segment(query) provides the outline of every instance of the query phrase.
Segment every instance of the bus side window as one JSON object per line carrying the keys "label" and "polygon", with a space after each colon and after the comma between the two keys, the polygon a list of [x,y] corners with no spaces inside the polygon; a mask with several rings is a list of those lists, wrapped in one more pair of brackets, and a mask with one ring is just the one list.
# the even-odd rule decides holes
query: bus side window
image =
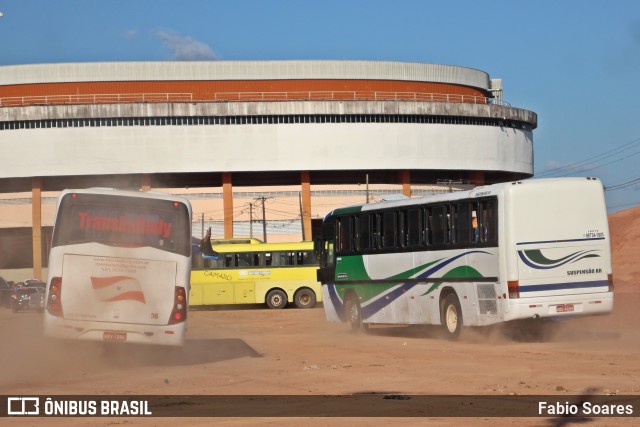
{"label": "bus side window", "polygon": [[497,205],[496,200],[487,200],[481,202],[479,207],[480,213],[479,225],[480,237],[481,242],[497,242]]}
{"label": "bus side window", "polygon": [[386,249],[390,248],[394,248],[396,246],[397,230],[397,213],[394,211],[387,211],[382,214],[382,230],[381,247]]}
{"label": "bus side window", "polygon": [[304,251],[303,254],[303,265],[313,265],[317,264],[317,260],[315,254],[313,250],[309,251]]}
{"label": "bus side window", "polygon": [[373,250],[379,250],[381,247],[381,232],[380,228],[381,224],[381,214],[370,214],[371,224],[372,237],[371,248]]}
{"label": "bus side window", "polygon": [[408,247],[408,238],[406,229],[407,229],[407,209],[402,209],[397,212],[397,218],[398,222],[397,227],[397,247]]}
{"label": "bus side window", "polygon": [[472,243],[476,243],[480,241],[480,230],[478,220],[478,213],[479,211],[477,206],[473,206],[471,215]]}
{"label": "bus side window", "polygon": [[221,263],[219,259],[218,260],[214,259],[203,259],[203,268],[208,269],[222,268],[221,267]]}
{"label": "bus side window", "polygon": [[431,237],[430,242],[434,245],[445,245],[448,241],[447,237],[448,227],[446,209],[444,206],[435,206],[430,209],[429,222],[429,229],[431,233]]}
{"label": "bus side window", "polygon": [[406,233],[407,245],[411,247],[415,247],[421,245],[423,241],[423,225],[422,210],[418,208],[414,209],[409,209],[406,214]]}
{"label": "bus side window", "polygon": [[292,266],[296,264],[296,253],[294,252],[287,252],[286,254],[285,265],[290,266]]}
{"label": "bus side window", "polygon": [[269,252],[265,252],[263,255],[263,265],[266,267],[268,267],[272,265],[272,254]]}
{"label": "bus side window", "polygon": [[226,268],[231,268],[235,267],[235,262],[234,257],[235,259],[235,254],[227,253],[225,253],[223,257],[224,257],[223,263],[224,261],[223,267]]}
{"label": "bus side window", "polygon": [[421,210],[422,214],[422,224],[424,228],[421,230],[422,236],[421,244],[425,246],[429,246],[433,244],[431,228],[430,221],[430,217],[431,209],[426,207]]}
{"label": "bus side window", "polygon": [[192,259],[192,269],[202,269],[204,266],[204,261],[203,257],[201,253],[196,253],[198,254],[193,254]]}
{"label": "bus side window", "polygon": [[353,217],[343,217],[338,220],[338,253],[349,253],[353,248],[353,244],[352,246],[354,236]]}
{"label": "bus side window", "polygon": [[237,266],[242,267],[246,267],[251,265],[251,254],[247,253],[241,253],[237,254]]}
{"label": "bus side window", "polygon": [[471,203],[461,202],[452,206],[452,212],[453,218],[452,222],[453,234],[453,243],[467,244],[471,241],[472,233],[472,214]]}
{"label": "bus side window", "polygon": [[372,245],[372,235],[370,215],[368,214],[361,214],[358,218],[358,251],[367,251],[371,249]]}
{"label": "bus side window", "polygon": [[274,252],[272,255],[272,266],[286,266],[295,265],[295,252]]}
{"label": "bus side window", "polygon": [[271,255],[271,265],[274,266],[280,266],[284,265],[283,260],[283,254],[285,253],[279,252],[273,252]]}

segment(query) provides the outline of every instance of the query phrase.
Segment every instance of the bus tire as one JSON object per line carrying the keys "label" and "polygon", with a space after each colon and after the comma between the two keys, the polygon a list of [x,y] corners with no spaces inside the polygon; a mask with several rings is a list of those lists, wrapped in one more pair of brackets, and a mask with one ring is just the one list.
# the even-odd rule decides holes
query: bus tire
{"label": "bus tire", "polygon": [[463,325],[463,320],[461,308],[458,298],[454,293],[450,293],[445,299],[442,305],[441,316],[441,320],[444,332],[449,339],[457,339],[461,332]]}
{"label": "bus tire", "polygon": [[316,302],[316,296],[312,289],[304,288],[297,291],[294,296],[294,302],[297,308],[311,308],[315,306]]}
{"label": "bus tire", "polygon": [[284,308],[287,304],[287,296],[283,291],[278,289],[274,289],[267,294],[266,301],[267,306],[271,309],[280,309]]}
{"label": "bus tire", "polygon": [[352,331],[356,332],[363,329],[362,316],[362,312],[361,307],[357,298],[354,294],[350,294],[347,298],[345,302],[345,317],[346,321],[350,323]]}

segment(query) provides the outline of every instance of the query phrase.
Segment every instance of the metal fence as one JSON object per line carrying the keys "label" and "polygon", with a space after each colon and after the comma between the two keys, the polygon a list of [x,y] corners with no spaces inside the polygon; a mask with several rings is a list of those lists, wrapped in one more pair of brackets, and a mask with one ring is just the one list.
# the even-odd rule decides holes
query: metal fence
{"label": "metal fence", "polygon": [[483,104],[509,105],[501,100],[482,96],[434,93],[407,92],[357,91],[292,91],[290,92],[226,92],[204,93],[151,93],[129,94],[94,94],[6,97],[0,98],[0,107],[15,107],[39,105],[70,105],[95,104],[148,103],[187,103],[210,102],[252,102],[305,101],[408,101]]}

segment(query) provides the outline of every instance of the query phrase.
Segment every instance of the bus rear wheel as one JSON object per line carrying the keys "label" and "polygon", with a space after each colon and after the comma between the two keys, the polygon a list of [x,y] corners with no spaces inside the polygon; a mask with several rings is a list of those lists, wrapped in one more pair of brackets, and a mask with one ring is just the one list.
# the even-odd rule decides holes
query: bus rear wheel
{"label": "bus rear wheel", "polygon": [[362,317],[362,313],[360,304],[355,295],[349,295],[346,300],[344,305],[346,321],[350,323],[352,331],[358,331],[363,329]]}
{"label": "bus rear wheel", "polygon": [[311,308],[315,306],[316,302],[316,296],[314,292],[310,289],[301,289],[296,292],[294,298],[294,302],[297,308]]}
{"label": "bus rear wheel", "polygon": [[285,307],[287,303],[287,297],[285,293],[280,290],[276,289],[272,290],[267,294],[266,301],[267,306],[271,309],[281,309]]}
{"label": "bus rear wheel", "polygon": [[457,339],[461,332],[463,325],[463,320],[461,308],[459,301],[456,295],[452,293],[447,296],[442,305],[441,318],[443,329],[449,339]]}

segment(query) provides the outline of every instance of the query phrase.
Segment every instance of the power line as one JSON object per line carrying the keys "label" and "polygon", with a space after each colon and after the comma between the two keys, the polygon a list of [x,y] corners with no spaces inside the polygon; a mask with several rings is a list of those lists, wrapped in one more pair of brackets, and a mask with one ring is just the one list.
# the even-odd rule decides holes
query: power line
{"label": "power line", "polygon": [[[579,173],[580,172],[586,172],[616,163],[620,161],[626,160],[639,154],[640,154],[640,151],[638,151],[625,157],[617,159],[607,163],[599,165],[596,165],[592,167],[585,169],[580,169]],[[568,176],[573,174],[575,172],[569,172],[562,175],[558,175],[559,177],[563,177]]]}
{"label": "power line", "polygon": [[627,187],[633,185],[637,183],[640,183],[640,177],[634,179],[620,184],[609,186],[605,186],[605,191],[613,191]]}
{"label": "power line", "polygon": [[615,162],[621,160],[640,154],[640,151],[634,153],[625,157],[603,165],[599,165],[585,169],[581,169],[583,168],[595,160],[600,161],[611,157],[629,150],[640,144],[640,138],[637,138],[620,146],[596,155],[575,163],[551,169],[537,174],[536,177],[542,177],[560,174],[566,174],[560,176],[565,176],[573,171],[579,170],[582,172],[594,169],[598,167],[605,166]]}

